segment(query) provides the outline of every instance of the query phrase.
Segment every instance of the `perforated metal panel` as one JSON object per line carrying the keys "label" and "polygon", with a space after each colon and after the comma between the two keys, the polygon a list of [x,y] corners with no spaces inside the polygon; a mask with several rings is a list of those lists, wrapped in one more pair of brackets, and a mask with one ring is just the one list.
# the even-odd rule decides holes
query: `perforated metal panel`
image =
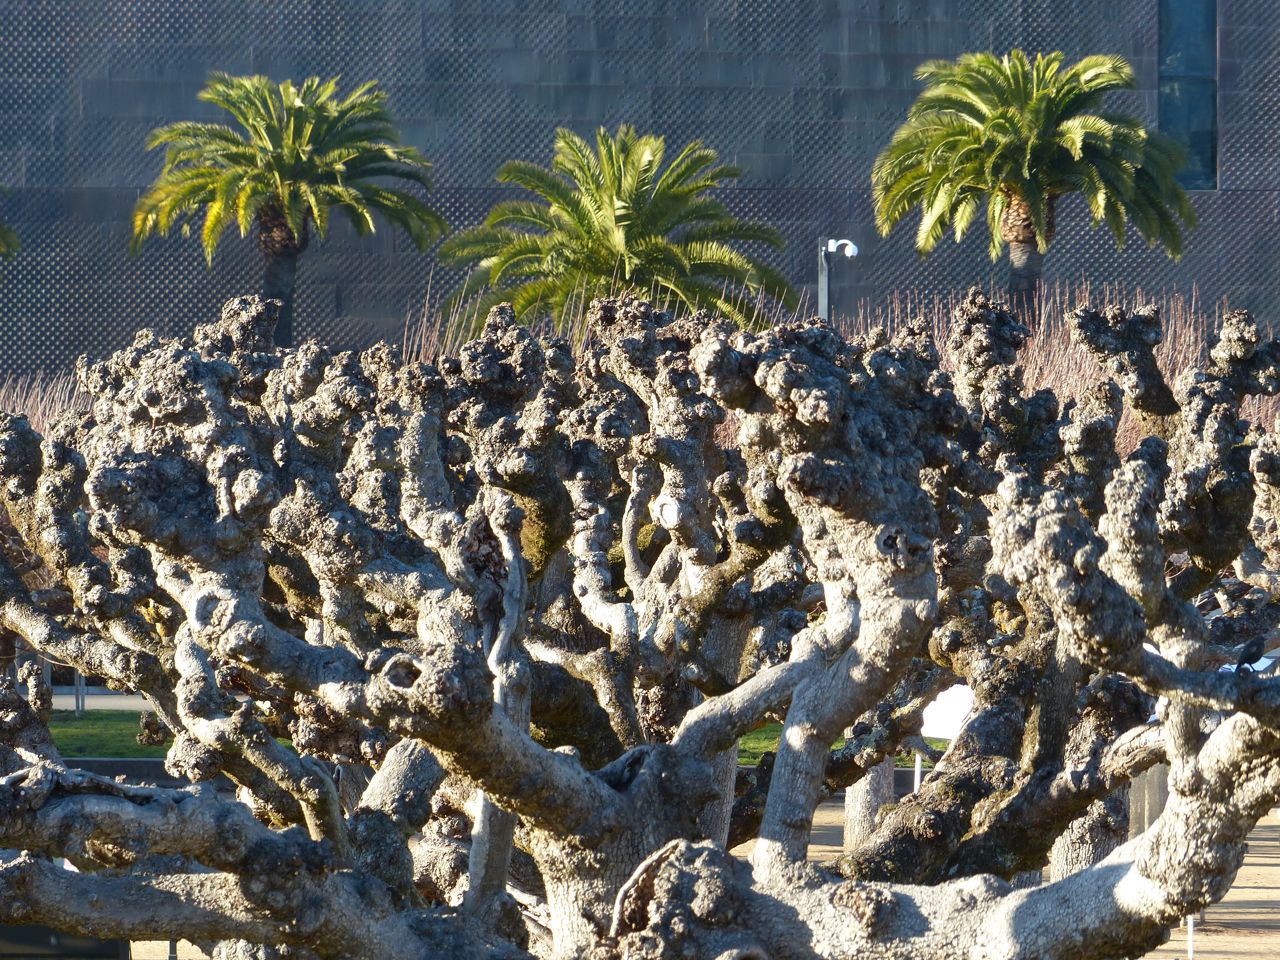
{"label": "perforated metal panel", "polygon": [[[700,136],[745,171],[725,200],[737,214],[774,223],[790,241],[786,251],[768,255],[800,285],[814,282],[817,237],[848,236],[863,252],[836,273],[836,308],[900,293],[944,293],[993,278],[982,229],[922,261],[912,250],[910,224],[883,240],[874,235],[867,181],[871,163],[916,94],[913,71],[922,61],[978,48],[1061,48],[1070,57],[1114,49],[1133,61],[1141,87],[1114,104],[1155,120],[1156,4],[1153,0],[713,0],[305,0],[283,3],[266,0],[0,0],[0,186],[0,214],[19,231],[25,247],[16,262],[0,265],[0,373],[64,364],[80,352],[100,354],[119,346],[142,324],[176,334],[213,315],[224,298],[257,288],[261,267],[254,243],[229,236],[210,270],[193,238],[154,241],[136,258],[126,255],[131,207],[161,166],[141,145],[150,128],[182,118],[212,119],[218,111],[194,99],[209,71],[262,72],[274,77],[341,74],[345,83],[381,80],[405,136],[436,163],[432,202],[456,228],[474,225],[507,191],[493,182],[497,166],[510,157],[547,161],[554,127],[565,125],[585,134],[626,121],[667,136],[671,149]],[[1195,195],[1202,221],[1180,265],[1138,243],[1121,252],[1105,232],[1088,229],[1082,205],[1067,200],[1046,269],[1049,282],[1087,278],[1153,290],[1196,287],[1203,299],[1248,303],[1264,315],[1279,303],[1280,195],[1274,189],[1275,130],[1280,129],[1280,31],[1273,0],[1220,0],[1220,191]],[[458,277],[390,231],[365,239],[338,225],[326,243],[313,243],[300,265],[297,327],[341,346],[359,346],[383,336],[399,341],[404,320],[447,292]]]}

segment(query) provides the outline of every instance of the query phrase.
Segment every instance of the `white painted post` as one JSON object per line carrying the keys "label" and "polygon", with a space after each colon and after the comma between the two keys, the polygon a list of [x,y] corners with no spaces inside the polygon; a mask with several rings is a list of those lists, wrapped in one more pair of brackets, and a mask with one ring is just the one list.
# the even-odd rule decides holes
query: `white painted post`
{"label": "white painted post", "polygon": [[1194,960],[1195,956],[1194,940],[1195,938],[1195,917],[1194,915],[1186,917],[1187,931],[1187,960]]}
{"label": "white painted post", "polygon": [[922,778],[922,755],[916,750],[915,755],[914,782],[914,790],[917,791],[920,789]]}

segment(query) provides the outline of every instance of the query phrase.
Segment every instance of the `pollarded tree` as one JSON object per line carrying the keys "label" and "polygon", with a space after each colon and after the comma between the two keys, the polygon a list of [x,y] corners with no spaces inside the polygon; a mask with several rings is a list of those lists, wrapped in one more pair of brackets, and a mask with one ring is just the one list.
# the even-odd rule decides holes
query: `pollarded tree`
{"label": "pollarded tree", "polygon": [[344,213],[361,236],[376,231],[375,213],[406,232],[421,251],[446,231],[445,222],[412,190],[387,185],[398,180],[430,190],[429,163],[416,149],[402,145],[386,105],[386,95],[369,81],[343,97],[338,94],[338,80],[312,77],[296,87],[290,80],[276,85],[264,76],[233,76],[215,72],[198,98],[228,111],[240,129],[216,123],[180,122],[156,129],[147,140],[147,149],[167,147],[162,173],[136,206],[133,217],[133,250],[153,234],[163,235],[179,225],[185,235],[198,220],[203,251],[210,262],[225,231],[236,224],[243,238],[254,228],[264,260],[263,296],[283,303],[276,333],[279,344],[288,345],[292,338],[292,313],[298,257],[308,248],[311,231],[324,238],[332,211]]}
{"label": "pollarded tree", "polygon": [[[895,958],[1080,960],[1140,955],[1231,884],[1252,825],[1280,798],[1280,679],[1217,668],[1276,627],[1280,564],[1280,437],[1239,421],[1242,399],[1280,385],[1280,344],[1262,345],[1248,314],[1231,313],[1204,369],[1169,390],[1152,357],[1160,326],[1152,311],[1080,311],[1074,333],[1117,377],[1063,410],[1046,391],[1024,397],[1016,355],[1028,330],[976,292],[956,311],[946,371],[924,325],[848,340],[817,320],[752,334],[704,313],[676,321],[635,300],[596,302],[591,345],[576,358],[559,339],[538,340],[499,307],[478,339],[436,367],[400,364],[389,347],[334,355],[317,345],[271,351],[274,305],[247,297],[185,342],[142,332],[127,350],[79,369],[93,405],[37,435],[22,417],[0,420],[0,498],[13,528],[0,569],[0,623],[46,655],[145,695],[174,735],[166,766],[203,785],[181,790],[131,785],[73,770],[50,739],[38,671],[0,689],[0,863],[0,919],[138,939],[188,937],[223,957],[420,957]],[[975,690],[976,711],[926,782],[833,865],[806,862],[814,807],[917,735],[924,705],[959,678]],[[1007,879],[1043,865],[1057,836],[1157,759],[1170,764],[1168,808],[1152,827],[1096,864],[1042,887],[1016,890]],[[777,754],[734,777],[735,741],[770,716],[786,721]],[[1113,441],[1126,401],[1153,433],[1123,461]],[[235,797],[209,782],[219,772],[239,786]],[[725,849],[754,837],[749,858]]]}
{"label": "pollarded tree", "polygon": [[1074,192],[1083,195],[1095,226],[1105,224],[1122,246],[1130,223],[1150,246],[1161,245],[1175,259],[1181,255],[1184,229],[1196,225],[1195,210],[1175,177],[1184,160],[1181,148],[1168,137],[1146,128],[1139,119],[1102,110],[1107,93],[1134,88],[1132,67],[1120,56],[1090,56],[1064,69],[1062,53],[1037,54],[1033,63],[1017,48],[1002,58],[990,53],[965,54],[955,61],[928,61],[916,71],[926,86],[874,166],[872,175],[877,225],[884,236],[914,208],[921,213],[915,244],[922,254],[930,253],[949,231],[959,242],[984,209],[993,262],[1008,244],[1011,296],[1022,299],[1034,293],[1041,274],[1042,258],[1055,236],[1058,200]]}
{"label": "pollarded tree", "polygon": [[451,300],[481,314],[493,304],[510,300],[521,319],[547,315],[563,327],[594,298],[622,289],[636,289],[660,302],[692,308],[709,307],[742,324],[753,318],[750,300],[766,295],[794,308],[799,301],[783,275],[739,247],[744,242],[782,248],[782,236],[772,227],[735,218],[711,191],[740,176],[736,168],[719,163],[715,151],[694,140],[664,169],[665,143],[663,137],[638,134],[626,124],[613,136],[600,127],[594,149],[570,129],[557,130],[551,168],[511,160],[499,170],[498,181],[524,188],[537,198],[496,204],[483,225],[453,236],[441,247],[441,258],[473,268]]}

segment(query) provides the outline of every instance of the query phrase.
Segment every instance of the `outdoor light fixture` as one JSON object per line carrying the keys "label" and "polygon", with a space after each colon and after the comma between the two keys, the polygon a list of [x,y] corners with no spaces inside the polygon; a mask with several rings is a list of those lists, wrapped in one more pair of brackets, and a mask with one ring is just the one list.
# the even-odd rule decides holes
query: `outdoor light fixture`
{"label": "outdoor light fixture", "polygon": [[858,255],[858,248],[851,240],[824,238],[820,243],[818,286],[818,316],[825,320],[830,320],[830,268],[834,254],[841,253],[847,258],[852,258]]}

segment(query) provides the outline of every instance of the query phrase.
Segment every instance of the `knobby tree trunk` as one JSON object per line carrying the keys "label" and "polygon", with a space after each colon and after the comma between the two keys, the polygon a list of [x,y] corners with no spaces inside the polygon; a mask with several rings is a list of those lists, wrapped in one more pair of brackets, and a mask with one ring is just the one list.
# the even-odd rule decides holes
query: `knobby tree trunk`
{"label": "knobby tree trunk", "polygon": [[263,297],[281,302],[275,333],[275,345],[289,347],[293,339],[293,305],[298,257],[307,247],[309,240],[308,220],[304,219],[300,238],[293,232],[279,206],[272,204],[263,207],[258,214],[258,241],[264,260]]}
{"label": "knobby tree trunk", "polygon": [[[528,732],[531,712],[531,688],[529,667],[518,651],[528,590],[525,565],[519,546],[520,516],[513,499],[499,494],[491,494],[486,505],[491,530],[507,565],[502,617],[495,630],[484,635],[483,640],[488,665],[494,677],[494,702],[520,732]],[[512,855],[517,819],[514,813],[499,806],[487,793],[479,792],[472,827],[472,844],[469,855],[468,884],[464,908],[485,929],[499,924]],[[512,905],[511,928],[519,927],[518,911]]]}
{"label": "knobby tree trunk", "polygon": [[735,749],[722,752],[712,763],[713,779],[719,786],[718,796],[703,807],[698,819],[698,826],[703,837],[723,846],[728,840],[733,810],[734,790],[737,773],[737,752],[735,743]]}
{"label": "knobby tree trunk", "polygon": [[16,663],[18,638],[16,634],[6,629],[0,629],[0,676],[7,676]]}
{"label": "knobby tree trunk", "polygon": [[873,768],[864,776],[845,791],[845,820],[843,846],[845,852],[853,852],[874,834],[881,807],[894,801],[894,763],[891,756]]}
{"label": "knobby tree trunk", "polygon": [[[475,799],[468,869],[469,884],[463,908],[488,930],[500,924],[518,819],[514,814],[500,807],[486,793],[478,792]],[[513,659],[495,664],[495,700],[522,729],[528,729],[530,708],[530,688],[527,666]]]}
{"label": "knobby tree trunk", "polygon": [[1085,814],[1072,822],[1068,828],[1055,842],[1051,851],[1049,867],[1050,881],[1056,881],[1099,862],[1128,839],[1130,790],[1127,785],[1110,794],[1105,799],[1093,802]]}
{"label": "knobby tree trunk", "polygon": [[[0,417],[0,509],[41,570],[31,585],[0,550],[0,624],[41,655],[144,693],[174,735],[170,772],[233,778],[240,796],[131,786],[65,767],[47,726],[52,700],[37,668],[0,690],[0,923],[40,923],[89,935],[153,940],[180,933],[222,955],[407,960],[522,956],[524,935],[540,958],[713,957],[1096,960],[1147,955],[1174,922],[1227,892],[1254,824],[1280,799],[1280,721],[1274,678],[1220,672],[1201,646],[1213,625],[1168,583],[1160,523],[1178,517],[1173,541],[1202,570],[1219,571],[1245,543],[1265,566],[1238,569],[1276,594],[1280,554],[1280,436],[1261,435],[1248,473],[1206,435],[1238,418],[1246,387],[1266,380],[1270,357],[1249,314],[1233,311],[1165,445],[1149,444],[1123,464],[1114,457],[1115,394],[1071,410],[1049,445],[1022,440],[1058,417],[1052,404],[1026,398],[1016,353],[1027,333],[1004,308],[972,290],[955,314],[946,376],[924,326],[875,345],[803,323],[751,334],[723,320],[674,320],[637,301],[597,301],[589,317],[599,342],[577,368],[568,352],[517,327],[510,307],[496,309],[461,361],[425,378],[384,350],[331,358],[271,352],[265,334],[277,311],[256,297],[238,298],[182,347],[146,335],[81,378],[94,410],[43,440],[23,417]],[[865,771],[917,727],[926,702],[953,677],[973,686],[977,709],[945,761],[831,876],[807,863],[814,809],[833,789],[831,745],[841,730],[867,725]],[[1160,756],[1168,762],[1168,805],[1148,834],[1055,884],[1013,892],[997,876],[1033,880],[1059,830]],[[1122,383],[1132,410],[1151,411],[1159,393],[1150,314],[1077,310],[1072,333]],[[756,771],[755,846],[746,862],[716,843],[734,743],[782,710],[786,721],[772,767]],[[535,536],[508,485],[572,516],[565,560],[538,566],[567,573],[561,611],[531,609],[523,546]],[[592,705],[529,733],[537,702],[527,658],[552,667]],[[618,745],[589,767],[576,727],[603,727]],[[1208,503],[1202,477],[1224,477],[1256,498]],[[1271,631],[1276,620],[1263,603],[1229,618],[1234,630]],[[727,410],[739,419],[738,447],[712,445]],[[670,538],[649,560],[639,532],[649,522]]]}

